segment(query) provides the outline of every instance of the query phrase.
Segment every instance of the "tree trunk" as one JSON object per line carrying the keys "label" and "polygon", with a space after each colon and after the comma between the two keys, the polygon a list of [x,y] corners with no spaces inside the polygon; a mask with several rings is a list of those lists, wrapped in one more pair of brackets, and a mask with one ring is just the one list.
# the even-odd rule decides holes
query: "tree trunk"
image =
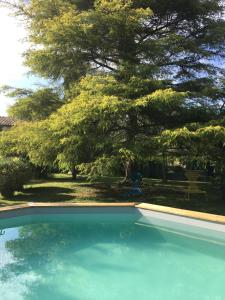
{"label": "tree trunk", "polygon": [[167,173],[167,164],[165,155],[163,152],[162,170],[162,182],[165,183],[167,182],[167,175],[166,177]]}
{"label": "tree trunk", "polygon": [[[129,120],[128,121],[128,125],[126,135],[127,133],[127,147],[129,150],[129,146],[133,144],[134,140],[135,137],[138,131],[137,115],[135,110],[133,111],[131,111],[128,116]],[[123,165],[124,165],[125,176],[122,182],[123,183],[128,182],[131,177],[132,169],[132,164],[135,162],[128,158],[127,161],[125,161]]]}
{"label": "tree trunk", "polygon": [[225,198],[225,171],[222,167],[221,169],[220,180],[221,191],[222,195],[222,199],[224,202]]}
{"label": "tree trunk", "polygon": [[77,172],[78,174],[76,167],[74,166],[71,170],[73,180],[76,180],[77,178]]}
{"label": "tree trunk", "polygon": [[131,177],[131,161],[128,161],[124,163],[124,168],[125,176],[123,180],[122,179],[122,183],[124,183],[128,182]]}

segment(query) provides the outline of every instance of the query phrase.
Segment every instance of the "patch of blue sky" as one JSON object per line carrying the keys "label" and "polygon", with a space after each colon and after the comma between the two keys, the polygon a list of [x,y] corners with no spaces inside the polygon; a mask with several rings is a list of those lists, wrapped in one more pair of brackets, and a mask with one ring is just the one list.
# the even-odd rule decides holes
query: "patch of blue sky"
{"label": "patch of blue sky", "polygon": [[[47,85],[47,81],[43,79],[29,74],[29,70],[23,66],[23,53],[30,46],[26,41],[26,31],[21,22],[20,22],[8,14],[10,13],[9,9],[0,7],[0,34],[1,38],[0,57],[0,86],[8,85],[9,86],[24,88],[32,88],[34,89],[38,86],[43,85]],[[0,94],[0,115],[7,115],[7,109],[9,105],[13,104],[14,100],[10,98],[6,97],[2,94]]]}

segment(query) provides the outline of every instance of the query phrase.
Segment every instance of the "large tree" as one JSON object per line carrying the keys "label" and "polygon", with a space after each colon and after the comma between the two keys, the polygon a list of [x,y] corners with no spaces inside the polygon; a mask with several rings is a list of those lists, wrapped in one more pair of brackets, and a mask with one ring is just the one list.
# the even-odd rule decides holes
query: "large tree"
{"label": "large tree", "polygon": [[90,163],[104,157],[110,157],[120,153],[125,162],[126,169],[129,169],[130,161],[138,157],[147,157],[154,152],[154,142],[165,129],[173,130],[185,126],[200,128],[219,120],[223,122],[223,97],[222,84],[218,81],[222,77],[225,48],[224,38],[225,26],[223,1],[217,0],[94,0],[36,0],[26,1],[21,0],[13,3],[16,13],[24,17],[29,34],[28,38],[31,46],[25,55],[25,62],[35,74],[62,82],[65,97],[69,103],[64,106],[46,121],[47,126],[53,137],[53,141],[57,141],[54,147],[57,153],[55,160],[62,166],[72,167],[81,163]]}
{"label": "large tree", "polygon": [[[80,83],[70,90],[74,95],[69,103],[65,105],[49,118],[49,123],[48,127],[58,142],[59,148],[59,153],[57,158],[60,165],[69,166],[82,164],[82,168],[88,170],[96,175],[99,169],[101,172],[114,165],[115,160],[119,161],[124,164],[125,174],[128,178],[131,172],[132,162],[148,160],[161,152],[155,139],[160,136],[163,130],[168,129],[173,130],[186,124],[200,121],[204,122],[212,117],[213,112],[207,110],[203,111],[198,105],[189,106],[189,102],[186,93],[174,91],[170,88],[160,88],[159,82],[156,83],[151,80],[143,80],[133,77],[126,84],[117,80],[111,76],[95,76],[84,77]],[[158,90],[152,87],[157,84]]]}

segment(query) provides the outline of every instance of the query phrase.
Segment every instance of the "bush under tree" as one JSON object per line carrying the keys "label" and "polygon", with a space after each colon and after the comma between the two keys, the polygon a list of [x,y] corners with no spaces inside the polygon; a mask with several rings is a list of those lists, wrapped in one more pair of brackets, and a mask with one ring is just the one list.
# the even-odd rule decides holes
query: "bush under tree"
{"label": "bush under tree", "polygon": [[3,197],[7,197],[12,196],[15,191],[19,191],[23,189],[23,185],[31,179],[32,175],[32,169],[29,163],[17,158],[4,158],[0,159],[0,193],[1,193]]}

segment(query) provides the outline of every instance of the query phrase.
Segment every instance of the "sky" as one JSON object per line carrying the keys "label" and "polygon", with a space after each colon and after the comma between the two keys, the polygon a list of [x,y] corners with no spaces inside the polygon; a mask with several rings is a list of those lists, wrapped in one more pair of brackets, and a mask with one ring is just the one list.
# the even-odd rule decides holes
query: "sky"
{"label": "sky", "polygon": [[[27,74],[29,70],[23,66],[23,60],[22,53],[27,49],[28,45],[24,40],[26,36],[26,31],[20,22],[13,17],[8,14],[10,13],[9,9],[4,8],[0,8],[0,38],[1,42],[0,49],[0,86],[4,85],[8,85],[18,87],[30,87],[34,84],[37,79]],[[14,102],[13,100],[4,96],[5,95],[0,94],[0,116],[7,115],[7,107]]]}

